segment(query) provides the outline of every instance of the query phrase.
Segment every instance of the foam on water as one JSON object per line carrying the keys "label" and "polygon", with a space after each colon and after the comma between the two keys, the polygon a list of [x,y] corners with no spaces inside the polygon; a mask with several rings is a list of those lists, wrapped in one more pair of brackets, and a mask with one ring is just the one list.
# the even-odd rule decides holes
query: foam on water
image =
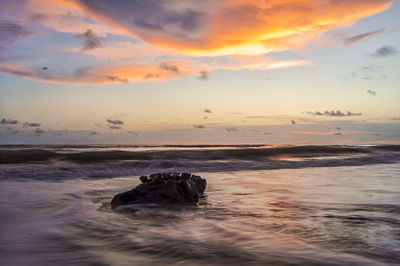
{"label": "foam on water", "polygon": [[[382,265],[399,264],[400,242],[400,158],[399,145],[380,146],[257,146],[167,147],[100,146],[2,146],[0,154],[0,230],[0,265],[262,265]],[[170,171],[175,172],[192,172],[207,179],[207,190],[196,206],[131,205],[112,210],[108,204],[114,195],[132,188],[139,184],[138,176]]]}
{"label": "foam on water", "polygon": [[400,227],[400,164],[341,167],[237,171],[229,172],[202,172],[196,173],[207,179],[208,187],[198,206],[178,206],[140,205],[126,206],[115,211],[110,209],[109,202],[115,194],[133,187],[140,183],[137,177],[104,178],[90,179],[36,180],[28,179],[0,181],[0,195],[3,233],[0,242],[0,254],[4,265],[163,265],[271,265],[385,265],[399,263],[400,241],[398,234]]}

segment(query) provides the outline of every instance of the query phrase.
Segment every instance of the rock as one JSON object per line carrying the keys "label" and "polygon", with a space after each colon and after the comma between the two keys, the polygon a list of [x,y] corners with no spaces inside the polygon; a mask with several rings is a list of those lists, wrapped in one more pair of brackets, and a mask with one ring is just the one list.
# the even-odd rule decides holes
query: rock
{"label": "rock", "polygon": [[147,182],[148,178],[147,180],[147,176],[140,176],[140,179],[142,183],[143,183]]}
{"label": "rock", "polygon": [[133,189],[116,195],[110,203],[111,207],[114,208],[121,205],[130,204],[156,203],[161,204],[196,204],[206,187],[206,180],[198,176],[187,173],[161,173],[157,174],[153,174],[148,177],[146,176],[139,176],[142,183]]}
{"label": "rock", "polygon": [[192,181],[196,184],[196,187],[199,192],[199,193],[203,193],[205,191],[206,185],[206,180],[201,178],[202,177],[198,176],[192,175],[194,176],[191,176]]}

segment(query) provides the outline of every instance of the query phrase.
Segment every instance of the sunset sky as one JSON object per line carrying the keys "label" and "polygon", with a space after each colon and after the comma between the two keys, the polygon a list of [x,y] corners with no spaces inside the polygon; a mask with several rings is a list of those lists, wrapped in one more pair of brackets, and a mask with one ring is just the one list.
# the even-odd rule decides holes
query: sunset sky
{"label": "sunset sky", "polygon": [[385,0],[219,0],[162,0],[0,0],[0,144],[78,143],[173,144],[217,144],[260,143],[307,144],[400,143],[400,2]]}

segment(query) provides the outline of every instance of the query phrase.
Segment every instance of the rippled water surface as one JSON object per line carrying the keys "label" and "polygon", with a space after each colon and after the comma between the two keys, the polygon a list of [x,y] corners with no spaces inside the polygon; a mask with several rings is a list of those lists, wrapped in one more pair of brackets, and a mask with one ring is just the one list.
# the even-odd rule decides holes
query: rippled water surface
{"label": "rippled water surface", "polygon": [[172,206],[142,205],[129,206],[116,210],[110,210],[109,203],[114,194],[130,189],[139,184],[138,176],[61,179],[4,179],[0,181],[1,220],[0,265],[228,265],[384,265],[399,264],[400,244],[400,163],[353,166],[304,168],[295,169],[257,170],[195,172],[208,180],[206,193],[197,206]]}

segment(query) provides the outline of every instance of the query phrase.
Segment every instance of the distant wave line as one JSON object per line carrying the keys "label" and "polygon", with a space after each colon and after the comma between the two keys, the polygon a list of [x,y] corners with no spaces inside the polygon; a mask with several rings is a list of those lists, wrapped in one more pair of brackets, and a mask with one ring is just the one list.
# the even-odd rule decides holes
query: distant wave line
{"label": "distant wave line", "polygon": [[299,146],[277,147],[265,148],[249,147],[229,149],[225,148],[217,149],[187,149],[177,150],[145,151],[129,151],[115,150],[93,151],[88,151],[68,153],[62,153],[44,149],[6,149],[0,150],[0,164],[7,164],[33,162],[41,162],[51,160],[61,160],[72,161],[78,163],[88,163],[115,160],[182,160],[186,159],[191,160],[262,160],[277,156],[301,157],[316,156],[324,156],[346,154],[367,154],[381,151],[387,151],[396,152],[400,151],[400,145],[355,146],[347,146],[331,145],[319,146],[309,145],[307,146]]}

